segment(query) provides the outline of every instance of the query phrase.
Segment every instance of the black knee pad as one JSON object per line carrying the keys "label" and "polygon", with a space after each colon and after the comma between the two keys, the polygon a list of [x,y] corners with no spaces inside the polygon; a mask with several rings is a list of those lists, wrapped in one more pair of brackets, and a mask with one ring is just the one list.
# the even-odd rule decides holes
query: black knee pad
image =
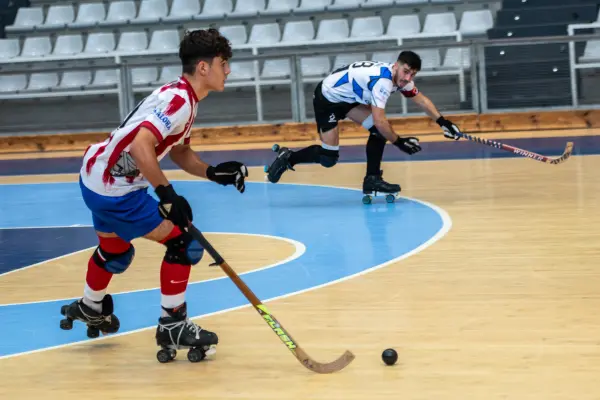
{"label": "black knee pad", "polygon": [[122,253],[109,253],[102,249],[98,246],[92,257],[96,264],[110,273],[117,274],[123,273],[131,264],[134,258],[135,252],[133,245],[130,245],[129,249]]}
{"label": "black knee pad", "polygon": [[165,242],[165,246],[167,247],[165,255],[165,261],[172,264],[189,265],[195,265],[202,259],[204,250],[200,244],[187,232],[180,233],[180,235]]}
{"label": "black knee pad", "polygon": [[320,152],[319,160],[320,164],[324,167],[329,168],[333,167],[337,162],[339,158],[339,150],[333,150],[325,149],[321,147]]}
{"label": "black knee pad", "polygon": [[385,143],[387,140],[378,130],[375,126],[374,126],[369,129],[370,135],[371,133],[370,138],[375,138],[379,139]]}

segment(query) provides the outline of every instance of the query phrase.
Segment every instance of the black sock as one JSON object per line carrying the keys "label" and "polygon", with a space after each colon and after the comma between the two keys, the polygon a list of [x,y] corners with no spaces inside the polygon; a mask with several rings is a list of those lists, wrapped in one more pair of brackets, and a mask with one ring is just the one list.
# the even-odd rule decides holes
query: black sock
{"label": "black sock", "polygon": [[313,145],[308,147],[307,147],[297,151],[292,152],[290,156],[289,161],[292,166],[303,163],[319,163],[320,157],[321,145]]}
{"label": "black sock", "polygon": [[381,166],[381,162],[386,143],[386,139],[385,139],[380,135],[375,127],[369,128],[370,135],[366,146],[367,164],[367,175],[380,175]]}

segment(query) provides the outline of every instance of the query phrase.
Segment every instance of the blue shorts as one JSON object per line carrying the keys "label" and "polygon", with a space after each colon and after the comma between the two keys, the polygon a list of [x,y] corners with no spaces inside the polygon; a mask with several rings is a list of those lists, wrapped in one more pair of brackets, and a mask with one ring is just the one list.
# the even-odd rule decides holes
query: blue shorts
{"label": "blue shorts", "polygon": [[140,189],[119,197],[103,196],[96,193],[87,188],[80,179],[80,186],[83,198],[85,203],[92,213],[93,223],[94,228],[98,231],[106,233],[115,233],[121,238],[127,241],[144,236],[152,231],[162,223],[163,219],[160,215],[158,209],[158,202],[147,193],[147,189]]}

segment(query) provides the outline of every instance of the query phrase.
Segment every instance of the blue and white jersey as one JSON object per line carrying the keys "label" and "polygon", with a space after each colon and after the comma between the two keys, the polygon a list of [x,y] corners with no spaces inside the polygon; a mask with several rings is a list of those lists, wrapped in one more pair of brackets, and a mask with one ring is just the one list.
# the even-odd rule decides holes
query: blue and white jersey
{"label": "blue and white jersey", "polygon": [[322,92],[324,97],[331,102],[336,103],[357,103],[384,108],[390,95],[398,90],[406,97],[413,97],[418,94],[418,90],[412,81],[402,88],[395,86],[392,80],[392,68],[394,64],[368,61],[358,61],[340,68],[334,71],[322,81]]}

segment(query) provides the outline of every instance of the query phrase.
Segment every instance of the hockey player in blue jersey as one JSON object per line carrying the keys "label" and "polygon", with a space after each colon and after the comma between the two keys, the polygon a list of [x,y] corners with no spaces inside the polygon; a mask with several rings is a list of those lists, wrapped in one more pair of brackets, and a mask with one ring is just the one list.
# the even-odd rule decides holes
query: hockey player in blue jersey
{"label": "hockey player in blue jersey", "polygon": [[370,196],[373,192],[386,193],[399,193],[400,185],[387,183],[382,179],[381,163],[386,141],[391,142],[402,151],[411,155],[420,151],[421,147],[416,137],[401,137],[395,132],[386,117],[385,110],[386,103],[391,93],[398,92],[411,99],[430,117],[439,124],[447,138],[458,140],[460,131],[456,125],[443,117],[429,98],[419,92],[413,81],[415,76],[421,68],[421,58],[413,51],[402,51],[396,62],[392,64],[372,61],[359,61],[335,70],[316,86],[313,103],[316,122],[322,145],[313,145],[297,151],[283,147],[278,150],[278,155],[267,170],[268,180],[273,183],[278,182],[285,171],[300,163],[318,163],[327,168],[333,167],[339,159],[339,136],[338,121],[348,118],[361,125],[370,132],[366,147],[367,161],[367,169],[363,184],[363,193]]}

